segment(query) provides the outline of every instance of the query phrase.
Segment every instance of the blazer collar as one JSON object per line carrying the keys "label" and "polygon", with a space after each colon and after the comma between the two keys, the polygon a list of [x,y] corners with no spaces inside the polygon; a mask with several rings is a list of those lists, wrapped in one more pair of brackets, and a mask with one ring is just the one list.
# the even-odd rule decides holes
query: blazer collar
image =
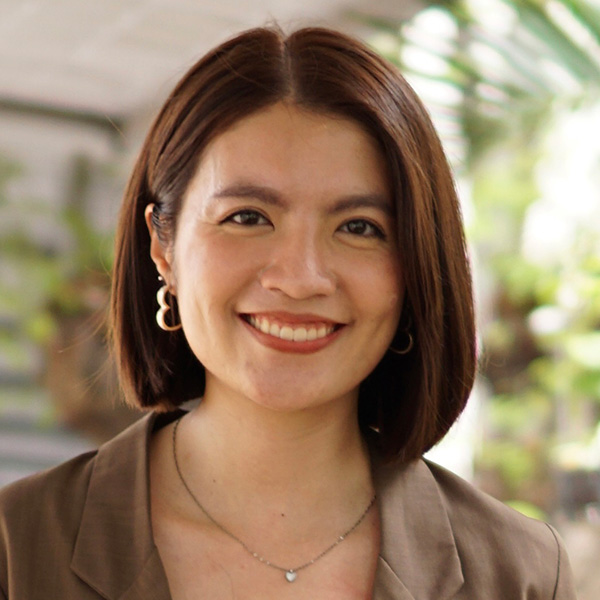
{"label": "blazer collar", "polygon": [[374,600],[444,600],[454,597],[464,582],[460,560],[450,522],[437,484],[425,461],[419,460],[407,464],[375,467],[374,472],[375,487],[378,495],[381,520],[381,545],[374,590]]}
{"label": "blazer collar", "polygon": [[83,580],[107,600],[143,600],[171,598],[167,580],[157,549],[153,541],[150,511],[149,476],[149,443],[152,431],[177,418],[181,413],[158,415],[154,413],[142,419],[118,436],[101,447],[96,456],[71,563],[72,570]]}
{"label": "blazer collar", "polygon": [[[71,563],[71,570],[107,600],[146,600],[170,598],[167,579],[153,539],[150,511],[149,468],[148,458],[151,433],[184,414],[180,411],[167,414],[150,414],[100,448],[96,456]],[[381,516],[381,545],[376,574],[373,600],[445,600],[454,596],[463,583],[460,561],[449,519],[436,482],[424,461],[417,461],[400,466],[379,466],[375,459],[374,478]]]}

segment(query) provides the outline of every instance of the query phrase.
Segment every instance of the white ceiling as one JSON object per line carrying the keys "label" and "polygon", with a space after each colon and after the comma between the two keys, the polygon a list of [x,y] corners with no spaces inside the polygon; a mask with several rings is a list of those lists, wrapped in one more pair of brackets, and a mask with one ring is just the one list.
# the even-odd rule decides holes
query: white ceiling
{"label": "white ceiling", "polygon": [[65,108],[103,115],[125,116],[140,108],[155,105],[169,90],[192,62],[211,47],[237,31],[275,19],[286,28],[309,24],[325,24],[359,34],[367,31],[351,13],[391,17],[397,19],[409,16],[416,10],[417,0],[45,0],[0,0],[0,102]]}

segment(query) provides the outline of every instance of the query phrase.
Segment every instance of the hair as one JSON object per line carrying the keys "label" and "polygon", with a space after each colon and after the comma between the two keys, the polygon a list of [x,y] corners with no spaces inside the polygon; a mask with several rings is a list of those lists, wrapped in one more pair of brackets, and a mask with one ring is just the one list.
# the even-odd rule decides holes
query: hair
{"label": "hair", "polygon": [[373,431],[384,459],[410,460],[419,456],[441,440],[462,411],[472,388],[476,367],[476,346],[471,277],[459,205],[450,168],[426,109],[397,69],[358,40],[324,28],[303,28],[287,36],[276,28],[257,28],[242,33],[207,53],[183,77],[164,104],[147,135],[126,189],[117,234],[111,309],[113,345],[123,387],[128,401],[139,407],[166,411],[204,393],[205,369],[192,352],[182,332],[165,332],[155,325],[157,273],[150,256],[150,239],[144,216],[145,206],[154,203],[153,223],[160,241],[167,246],[173,241],[184,195],[208,143],[238,121],[281,100],[318,113],[343,116],[358,123],[379,143],[388,163],[396,213],[398,248],[405,287],[403,309],[396,335],[400,347],[408,329],[415,342],[411,351],[403,356],[388,352],[360,387],[357,415],[363,432]]}

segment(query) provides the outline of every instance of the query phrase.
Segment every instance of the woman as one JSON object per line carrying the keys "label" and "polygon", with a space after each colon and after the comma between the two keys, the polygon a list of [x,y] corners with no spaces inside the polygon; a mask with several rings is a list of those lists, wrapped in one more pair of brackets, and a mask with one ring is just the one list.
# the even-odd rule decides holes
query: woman
{"label": "woman", "polygon": [[[574,598],[567,559],[554,531],[544,524],[526,519],[419,457],[442,438],[463,409],[472,385],[476,363],[471,284],[458,204],[447,162],[425,109],[396,70],[356,40],[326,29],[303,29],[287,37],[274,29],[255,29],[219,46],[196,64],[173,91],[148,134],[127,189],[118,230],[112,308],[115,349],[124,388],[130,401],[153,412],[100,450],[6,489],[1,498],[0,590],[10,600],[45,598],[206,598],[441,599]],[[202,400],[187,414],[175,407],[200,396]]]}

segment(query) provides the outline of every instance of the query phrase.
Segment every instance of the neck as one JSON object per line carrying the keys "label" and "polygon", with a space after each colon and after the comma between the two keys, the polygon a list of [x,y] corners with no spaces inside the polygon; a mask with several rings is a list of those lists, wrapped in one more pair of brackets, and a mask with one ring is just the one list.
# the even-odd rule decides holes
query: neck
{"label": "neck", "polygon": [[309,409],[277,411],[207,386],[205,397],[200,404],[185,420],[180,430],[178,446],[190,477],[202,479],[197,489],[215,489],[215,496],[219,496],[219,490],[227,490],[228,498],[252,511],[252,502],[263,511],[269,506],[276,513],[286,512],[298,514],[303,511],[326,510],[328,503],[339,508],[340,502],[347,503],[350,497],[356,500],[351,504],[364,505],[372,493],[368,452],[361,437],[356,416],[356,397],[348,397]]}

